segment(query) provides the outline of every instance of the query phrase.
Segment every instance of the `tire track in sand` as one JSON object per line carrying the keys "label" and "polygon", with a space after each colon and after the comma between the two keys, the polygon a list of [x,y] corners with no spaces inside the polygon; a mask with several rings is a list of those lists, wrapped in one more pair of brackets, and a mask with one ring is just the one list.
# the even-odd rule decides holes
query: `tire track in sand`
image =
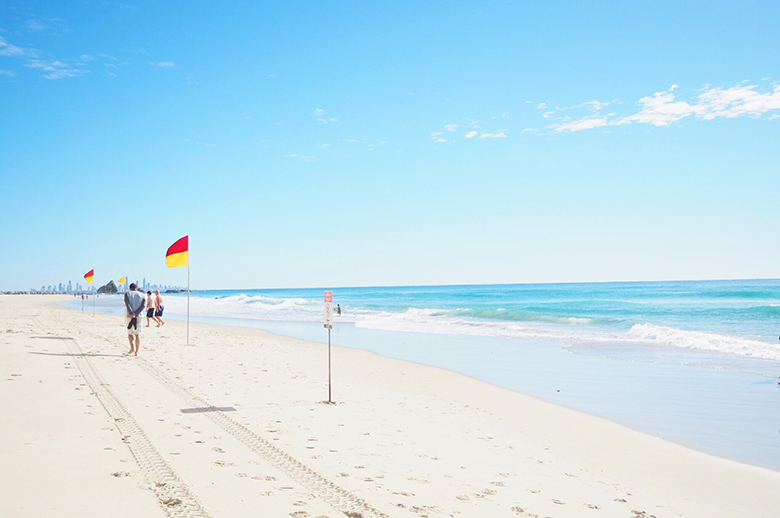
{"label": "tire track in sand", "polygon": [[[68,353],[76,364],[82,376],[107,413],[113,420],[122,437],[145,476],[166,513],[172,518],[209,518],[210,516],[166,462],[148,438],[141,427],[110,389],[108,384],[94,367],[73,338],[63,337]],[[33,319],[38,327],[48,332],[47,326],[42,323],[36,315]]]}
{"label": "tire track in sand", "polygon": [[136,363],[140,366],[153,378],[176,395],[189,407],[207,409],[203,414],[220,427],[276,468],[280,470],[334,508],[350,518],[389,518],[388,515],[374,508],[367,502],[332,482],[272,444],[257,433],[227,415],[217,407],[176,382],[153,366],[144,357],[135,357]]}

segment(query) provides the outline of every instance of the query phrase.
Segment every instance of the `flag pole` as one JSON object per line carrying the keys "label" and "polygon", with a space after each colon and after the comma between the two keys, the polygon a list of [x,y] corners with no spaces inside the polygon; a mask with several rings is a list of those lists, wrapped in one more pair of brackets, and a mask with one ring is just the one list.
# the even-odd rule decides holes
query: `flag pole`
{"label": "flag pole", "polygon": [[188,270],[188,289],[187,294],[188,292],[187,301],[187,344],[189,347],[189,333],[190,311],[190,274],[189,257],[187,266]]}

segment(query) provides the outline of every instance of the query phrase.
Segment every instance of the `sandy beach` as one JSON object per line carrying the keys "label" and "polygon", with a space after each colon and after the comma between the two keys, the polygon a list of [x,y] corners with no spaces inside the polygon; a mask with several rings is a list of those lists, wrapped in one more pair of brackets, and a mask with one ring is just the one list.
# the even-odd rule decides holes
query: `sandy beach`
{"label": "sandy beach", "polygon": [[56,305],[67,296],[1,295],[0,300],[0,417],[0,517],[68,516],[353,517],[627,517],[772,517],[780,506],[780,473],[704,454],[611,422],[444,370],[386,358],[360,350],[333,347],[333,404],[328,404],[327,346],[254,330],[191,324],[191,346],[185,346],[185,323],[170,320],[163,328],[144,328],[139,357],[123,356],[128,347],[122,317],[70,310]]}

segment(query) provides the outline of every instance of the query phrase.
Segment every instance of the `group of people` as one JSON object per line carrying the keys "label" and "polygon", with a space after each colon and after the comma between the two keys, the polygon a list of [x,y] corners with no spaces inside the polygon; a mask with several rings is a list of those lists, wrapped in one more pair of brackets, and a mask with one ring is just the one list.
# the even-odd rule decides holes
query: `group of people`
{"label": "group of people", "polygon": [[154,294],[149,290],[145,294],[139,290],[135,283],[131,283],[128,290],[124,296],[124,301],[127,313],[126,320],[126,324],[130,346],[130,350],[127,354],[137,356],[140,345],[140,337],[142,326],[141,322],[145,310],[146,313],[147,323],[146,327],[150,327],[150,324],[153,319],[157,324],[157,328],[165,324],[162,318],[164,309],[162,296],[158,289]]}
{"label": "group of people", "polygon": [[146,327],[150,327],[150,321],[153,320],[157,323],[156,327],[161,327],[165,323],[162,319],[164,309],[162,296],[158,289],[153,293],[147,290],[147,302],[146,306],[147,310],[146,315],[147,319],[147,323]]}

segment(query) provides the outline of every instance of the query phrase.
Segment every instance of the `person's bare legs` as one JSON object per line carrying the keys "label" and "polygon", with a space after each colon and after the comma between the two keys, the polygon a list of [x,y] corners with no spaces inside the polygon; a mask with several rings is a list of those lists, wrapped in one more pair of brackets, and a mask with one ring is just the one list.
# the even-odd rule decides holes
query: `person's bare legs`
{"label": "person's bare legs", "polygon": [[126,354],[131,355],[138,355],[138,351],[140,347],[140,334],[135,334],[137,335],[129,334],[128,338],[130,346],[130,351]]}

